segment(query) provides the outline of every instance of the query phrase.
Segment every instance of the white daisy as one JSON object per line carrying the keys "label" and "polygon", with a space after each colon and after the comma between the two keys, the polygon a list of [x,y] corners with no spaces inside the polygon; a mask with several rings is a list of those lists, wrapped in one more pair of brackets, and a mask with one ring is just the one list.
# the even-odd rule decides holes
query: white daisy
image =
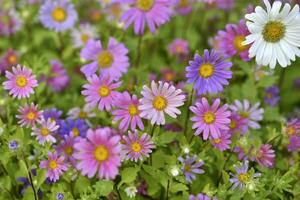
{"label": "white daisy", "polygon": [[274,2],[272,6],[270,4],[268,0],[264,0],[267,10],[265,11],[261,6],[257,6],[254,13],[248,14],[245,16],[247,20],[247,26],[251,34],[247,36],[244,45],[252,44],[249,50],[249,57],[256,57],[257,64],[262,65],[268,65],[272,68],[275,68],[277,61],[282,67],[286,67],[291,64],[291,60],[294,61],[296,56],[300,56],[300,36],[300,28],[299,9],[299,5],[295,5],[292,10],[291,7],[287,2],[281,10],[282,2],[278,1]]}
{"label": "white daisy", "polygon": [[96,30],[90,24],[86,23],[80,25],[79,29],[74,29],[72,32],[73,43],[75,47],[80,47],[84,46],[89,39],[95,39],[97,36]]}

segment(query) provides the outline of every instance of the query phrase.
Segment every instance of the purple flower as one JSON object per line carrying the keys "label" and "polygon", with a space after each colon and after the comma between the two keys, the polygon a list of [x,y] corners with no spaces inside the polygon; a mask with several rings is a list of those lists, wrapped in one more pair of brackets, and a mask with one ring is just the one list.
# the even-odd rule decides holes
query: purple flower
{"label": "purple flower", "polygon": [[145,26],[146,22],[151,32],[154,33],[156,29],[156,27],[158,27],[170,20],[171,12],[172,14],[171,7],[171,2],[168,0],[124,0],[124,3],[130,3],[132,6],[129,10],[122,15],[121,20],[121,21],[125,23],[125,29],[126,29],[132,24],[134,24],[134,31],[136,35],[142,35],[144,34]]}
{"label": "purple flower", "polygon": [[95,39],[97,36],[96,29],[94,27],[87,23],[81,23],[79,29],[74,29],[72,32],[73,43],[75,47],[83,47],[87,43],[89,39]]}
{"label": "purple flower", "polygon": [[39,125],[39,127],[33,127],[32,131],[33,130],[31,135],[36,136],[40,144],[44,145],[45,142],[55,143],[56,141],[55,137],[52,134],[56,132],[57,131],[59,127],[56,123],[55,121],[51,121],[51,119],[46,120],[42,120],[38,121]]}
{"label": "purple flower", "polygon": [[196,129],[195,135],[203,134],[203,139],[206,140],[210,137],[214,139],[220,138],[222,130],[223,131],[225,131],[229,129],[228,124],[229,126],[230,121],[229,117],[231,112],[227,110],[228,106],[227,104],[226,104],[219,108],[220,104],[220,99],[216,99],[211,106],[209,104],[206,98],[202,98],[200,101],[196,102],[195,106],[190,106],[190,110],[196,115],[190,119],[194,122],[193,127],[191,128]]}
{"label": "purple flower", "polygon": [[300,136],[293,136],[295,137],[291,137],[289,143],[288,147],[288,151],[299,151],[300,149]]}
{"label": "purple flower", "polygon": [[77,20],[77,13],[74,7],[74,5],[67,0],[46,0],[41,7],[39,13],[39,18],[41,22],[46,28],[56,30],[54,31],[60,32],[64,31],[73,27]]}
{"label": "purple flower", "polygon": [[118,43],[115,38],[110,37],[107,48],[103,47],[100,40],[88,40],[85,47],[81,51],[80,56],[85,59],[92,62],[85,65],[80,70],[88,77],[94,74],[99,70],[100,74],[103,76],[110,76],[111,79],[117,80],[125,73],[127,72],[129,65],[128,50],[123,43]]}
{"label": "purple flower", "polygon": [[295,118],[293,119],[292,119],[288,121],[286,126],[285,131],[287,134],[287,135],[291,137],[296,136],[300,136],[300,119]]}
{"label": "purple flower", "polygon": [[[11,35],[19,30],[20,30],[21,26],[21,21],[19,15],[16,11],[11,9],[11,10],[6,11],[1,9],[0,12],[0,35],[8,36]],[[0,3],[3,4],[5,3]]]}
{"label": "purple flower", "polygon": [[189,45],[187,41],[182,39],[175,39],[175,41],[174,39],[170,45],[169,43],[168,49],[171,55],[179,56],[186,55],[189,53]]}
{"label": "purple flower", "polygon": [[2,56],[1,55],[0,62],[0,74],[4,73],[5,71],[10,69],[12,66],[16,66],[18,64],[20,57],[20,53],[11,49],[8,49],[6,53]]}
{"label": "purple flower", "polygon": [[12,140],[8,142],[10,143],[8,145],[9,149],[13,150],[17,150],[19,148],[19,144],[16,140]]}
{"label": "purple flower", "polygon": [[62,111],[57,109],[58,108],[53,108],[49,109],[45,109],[43,113],[43,118],[47,121],[49,118],[51,121],[55,121],[57,123],[60,119],[63,113]]}
{"label": "purple flower", "polygon": [[58,134],[62,137],[66,136],[64,135],[69,135],[73,137],[82,136],[80,137],[85,137],[88,129],[89,128],[85,121],[86,120],[79,119],[73,120],[70,118],[69,118],[63,121],[62,119],[59,124],[60,126],[59,131],[58,129]]}
{"label": "purple flower", "polygon": [[70,161],[75,168],[76,165],[76,160],[72,155],[74,151],[74,144],[80,140],[80,138],[79,137],[75,137],[68,135],[64,135],[64,136],[63,140],[61,140],[59,145],[55,148],[58,154],[60,155],[64,155],[66,161]]}
{"label": "purple flower", "polygon": [[242,117],[238,114],[234,112],[231,112],[229,128],[228,133],[230,133],[232,135],[236,133],[239,133],[243,135],[248,131],[248,125],[247,127],[248,120]]}
{"label": "purple flower", "polygon": [[264,144],[262,145],[261,145],[256,155],[256,161],[262,166],[268,167],[271,168],[274,166],[275,158],[275,152],[270,144]]}
{"label": "purple flower", "polygon": [[228,79],[232,79],[232,72],[228,70],[232,65],[232,63],[227,61],[221,57],[221,53],[213,50],[210,52],[206,49],[204,53],[203,59],[199,54],[195,54],[194,61],[190,61],[188,66],[186,68],[187,73],[186,76],[188,79],[188,83],[194,83],[194,89],[197,90],[199,95],[203,94],[212,93],[214,94],[223,91],[223,86],[229,84]]}
{"label": "purple flower", "polygon": [[174,1],[175,9],[178,13],[182,15],[186,15],[190,13],[191,12],[193,7],[193,2],[196,0],[172,0]]}
{"label": "purple flower", "polygon": [[195,196],[196,195],[191,195],[189,196],[189,200],[219,200],[215,197],[212,197],[212,198],[204,194],[200,193],[198,194]]}
{"label": "purple flower", "polygon": [[213,139],[212,137],[211,142],[213,146],[221,151],[223,151],[227,149],[230,149],[231,139],[231,134],[227,133],[226,131],[222,131],[220,137]]}
{"label": "purple flower", "polygon": [[277,105],[280,99],[280,91],[278,87],[276,86],[272,86],[265,89],[265,95],[264,99],[265,103],[269,105],[274,107],[275,106]]}
{"label": "purple flower", "polygon": [[56,195],[56,199],[59,200],[63,200],[64,199],[64,195],[61,193],[57,193]]}
{"label": "purple flower", "polygon": [[25,106],[23,107],[19,107],[18,111],[19,113],[19,115],[16,115],[16,118],[19,119],[18,125],[19,123],[21,127],[22,127],[26,126],[27,128],[30,126],[35,126],[36,122],[42,119],[42,115],[43,111],[39,111],[38,109],[38,105],[36,105],[33,103],[29,104],[31,105],[25,104]]}
{"label": "purple flower", "polygon": [[185,159],[181,157],[178,158],[178,159],[182,164],[183,162],[183,166],[181,169],[185,176],[187,182],[190,183],[194,180],[196,179],[196,174],[203,174],[204,172],[205,171],[200,168],[204,163],[203,161],[199,161],[198,162],[197,157],[195,154],[193,157],[189,157],[188,154]]}

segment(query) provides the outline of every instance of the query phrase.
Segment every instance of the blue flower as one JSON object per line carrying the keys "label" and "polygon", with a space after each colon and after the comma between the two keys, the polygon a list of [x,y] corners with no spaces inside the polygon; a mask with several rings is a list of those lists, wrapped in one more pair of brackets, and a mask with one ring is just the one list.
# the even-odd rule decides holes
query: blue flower
{"label": "blue flower", "polygon": [[62,137],[64,137],[64,135],[71,135],[76,137],[77,136],[85,137],[86,135],[86,133],[89,127],[85,121],[86,120],[79,119],[73,120],[70,118],[69,118],[65,120],[62,120],[59,122],[60,128],[58,131],[58,134]]}
{"label": "blue flower", "polygon": [[184,164],[182,168],[181,169],[185,176],[187,182],[190,183],[194,180],[196,179],[196,174],[203,174],[204,172],[205,171],[199,168],[205,163],[202,161],[197,161],[197,156],[195,155],[192,157],[188,156],[187,155],[185,159],[181,157],[178,158],[178,160]]}
{"label": "blue flower", "polygon": [[18,149],[19,145],[17,141],[15,140],[11,140],[8,145],[9,147],[9,149],[14,150]]}
{"label": "blue flower", "polygon": [[55,108],[51,108],[53,109],[45,109],[43,113],[43,116],[46,121],[49,119],[53,120],[57,122],[58,122],[59,119],[60,121],[61,116],[63,113],[62,111]]}

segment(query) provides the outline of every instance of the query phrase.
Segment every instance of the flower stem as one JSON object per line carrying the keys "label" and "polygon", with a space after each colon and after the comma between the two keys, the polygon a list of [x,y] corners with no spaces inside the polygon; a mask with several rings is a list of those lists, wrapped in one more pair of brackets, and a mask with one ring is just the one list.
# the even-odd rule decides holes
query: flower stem
{"label": "flower stem", "polygon": [[34,185],[31,172],[28,164],[23,154],[23,158],[28,172],[28,175],[31,187],[33,191],[34,195],[34,199],[37,200],[38,200],[38,199],[35,187],[34,186]]}
{"label": "flower stem", "polygon": [[184,135],[187,140],[188,140],[187,132],[189,119],[190,114],[190,110],[189,108],[191,105],[193,100],[194,90],[193,88],[192,90],[189,97],[189,101],[187,107],[187,112],[184,125]]}
{"label": "flower stem", "polygon": [[166,200],[170,199],[169,198],[169,192],[170,180],[168,179],[167,187],[166,196]]}
{"label": "flower stem", "polygon": [[142,54],[141,50],[143,35],[140,35],[138,40],[137,51],[137,55],[135,64],[136,72],[135,70],[134,82],[134,86],[137,82],[138,70],[140,65],[141,57],[141,52]]}

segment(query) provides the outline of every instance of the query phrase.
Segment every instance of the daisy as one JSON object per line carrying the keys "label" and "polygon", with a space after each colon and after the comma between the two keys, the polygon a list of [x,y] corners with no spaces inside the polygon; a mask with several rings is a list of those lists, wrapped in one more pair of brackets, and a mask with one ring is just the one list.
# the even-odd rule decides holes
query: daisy
{"label": "daisy", "polygon": [[14,9],[6,10],[1,9],[0,12],[0,35],[4,36],[8,36],[13,34],[21,29],[22,23],[21,19],[19,15]]}
{"label": "daisy", "polygon": [[222,132],[221,133],[220,137],[213,139],[212,137],[211,142],[213,146],[221,151],[223,151],[227,149],[230,149],[231,139],[231,135],[228,133],[224,131]]}
{"label": "daisy", "polygon": [[253,129],[259,129],[260,127],[260,126],[257,122],[257,121],[261,121],[263,118],[264,109],[263,108],[259,108],[260,104],[261,103],[257,103],[252,106],[248,100],[244,99],[243,102],[239,101],[240,100],[235,100],[233,105],[230,105],[230,109],[234,112],[238,113],[243,118],[248,120],[247,124],[248,126],[249,127]]}
{"label": "daisy", "polygon": [[265,95],[264,99],[265,103],[273,107],[277,105],[280,100],[280,91],[278,87],[276,86],[271,86],[265,89]]}
{"label": "daisy", "polygon": [[13,98],[17,98],[19,99],[23,98],[27,98],[31,95],[29,94],[34,94],[34,92],[33,88],[38,86],[38,83],[35,77],[36,76],[32,74],[32,69],[27,69],[24,65],[23,68],[19,65],[16,67],[18,68],[12,67],[12,72],[6,71],[6,75],[5,75],[8,80],[3,82],[3,85],[5,90],[9,90],[9,94],[13,96]]}
{"label": "daisy", "polygon": [[22,127],[26,126],[27,128],[30,126],[35,126],[36,122],[37,122],[42,119],[42,115],[43,111],[39,111],[38,109],[38,105],[36,105],[33,103],[29,104],[31,105],[25,104],[25,106],[23,107],[19,107],[18,111],[19,113],[19,115],[16,115],[16,118],[19,119],[18,125],[19,123],[21,127]]}
{"label": "daisy", "polygon": [[108,180],[110,179],[114,179],[119,172],[118,168],[119,168],[121,164],[121,160],[120,156],[121,146],[119,145],[120,137],[117,135],[113,136],[110,129],[106,128],[98,129],[94,130],[89,129],[87,133],[87,138],[80,139],[80,141],[74,145],[76,152],[72,155],[79,161],[77,165],[77,169],[81,171],[82,175],[87,175],[90,179],[98,172],[99,180],[104,178]]}
{"label": "daisy", "polygon": [[44,145],[46,141],[47,142],[54,143],[56,142],[55,136],[54,138],[53,134],[54,133],[58,130],[59,126],[57,125],[55,121],[51,121],[51,119],[46,120],[42,120],[38,121],[39,125],[38,127],[33,127],[33,131],[31,135],[34,136],[36,136],[40,144]]}
{"label": "daisy", "polygon": [[189,45],[187,41],[182,39],[175,39],[175,41],[174,39],[170,45],[169,43],[168,49],[171,55],[179,56],[186,55],[189,53]]}
{"label": "daisy", "polygon": [[98,103],[98,110],[102,111],[104,109],[108,111],[114,106],[115,100],[118,96],[119,94],[120,93],[114,90],[119,87],[121,84],[121,82],[115,82],[110,78],[107,76],[98,76],[94,74],[86,79],[90,83],[83,86],[84,90],[80,93],[85,96],[85,100],[89,107],[95,107]]}
{"label": "daisy", "polygon": [[164,24],[171,19],[170,18],[170,17],[172,13],[171,6],[171,2],[168,0],[125,0],[124,3],[130,3],[131,7],[128,11],[123,14],[120,21],[125,23],[125,29],[126,29],[132,24],[134,24],[134,31],[136,35],[142,35],[144,34],[145,26],[146,22],[151,32],[154,33],[156,30],[156,28]]}
{"label": "daisy", "polygon": [[199,95],[203,94],[212,93],[214,94],[223,91],[223,86],[229,84],[228,79],[232,79],[232,72],[228,69],[232,67],[232,63],[227,61],[221,57],[221,53],[213,50],[209,52],[206,48],[203,58],[199,55],[195,53],[194,61],[190,61],[188,66],[186,68],[187,73],[186,76],[188,80],[187,83],[194,83],[194,89],[197,90]]}
{"label": "daisy", "polygon": [[[106,15],[107,21],[110,22],[114,22],[119,21],[123,13],[125,13],[129,8],[129,6],[128,5],[121,2],[116,2],[118,3],[111,3],[111,4],[106,6],[103,11]],[[123,26],[123,23],[120,23],[117,25],[122,26]]]}
{"label": "daisy", "polygon": [[174,1],[175,9],[177,12],[178,13],[182,15],[186,15],[190,13],[192,11],[193,7],[192,7],[195,0],[172,0]]}
{"label": "daisy", "polygon": [[187,155],[185,159],[183,157],[179,157],[178,159],[183,165],[183,167],[181,169],[185,176],[186,180],[187,183],[191,183],[192,181],[196,179],[196,174],[203,174],[204,172],[204,170],[200,168],[205,163],[202,161],[198,161],[197,156],[195,155],[192,157],[191,157]]}
{"label": "daisy", "polygon": [[256,161],[262,166],[268,167],[271,168],[274,166],[275,158],[275,152],[272,148],[272,145],[268,144],[264,144],[262,145],[261,145],[256,155]]}
{"label": "daisy", "polygon": [[93,112],[93,108],[88,105],[84,105],[84,107],[83,108],[77,107],[75,107],[69,110],[67,114],[69,118],[72,118],[73,120],[77,119],[81,119],[88,120],[86,119],[94,117],[97,115]]}
{"label": "daisy", "polygon": [[194,122],[195,122],[191,128],[196,129],[195,135],[203,134],[203,139],[206,140],[210,137],[214,139],[220,138],[221,134],[221,132],[229,129],[230,118],[229,118],[231,113],[228,109],[228,105],[226,104],[219,108],[220,104],[220,99],[216,99],[211,106],[209,104],[206,98],[202,98],[200,101],[196,102],[195,106],[190,106],[190,110],[196,115],[190,119]]}
{"label": "daisy", "polygon": [[40,162],[40,168],[45,169],[47,169],[46,177],[50,179],[50,181],[56,182],[59,178],[59,176],[63,174],[64,171],[67,171],[68,166],[67,165],[64,161],[64,157],[62,156],[59,157],[57,153],[55,152],[49,152],[48,155],[48,160],[44,160]]}
{"label": "daisy", "polygon": [[144,85],[141,93],[143,97],[140,100],[141,105],[137,108],[141,111],[140,116],[146,119],[151,120],[151,124],[164,125],[165,123],[165,118],[164,113],[166,113],[173,118],[177,118],[175,117],[182,112],[176,107],[182,106],[185,100],[185,96],[182,93],[182,89],[177,89],[172,85],[168,83],[159,81],[158,84],[153,81],[151,83],[151,89]]}
{"label": "daisy", "polygon": [[295,118],[293,119],[292,119],[288,121],[285,129],[285,133],[289,136],[291,137],[296,136],[300,136],[300,120]]}
{"label": "daisy", "polygon": [[217,39],[218,39],[220,43],[219,43],[222,50],[227,56],[231,56],[238,55],[245,61],[249,61],[250,59],[248,55],[249,54],[248,49],[249,49],[249,45],[245,45],[241,44],[245,41],[245,37],[250,34],[247,28],[245,20],[241,20],[239,24],[238,25],[234,24],[228,24],[225,31],[219,31],[218,34]]}
{"label": "daisy", "polygon": [[249,50],[249,57],[256,57],[257,64],[262,65],[268,65],[272,68],[275,68],[277,61],[282,67],[286,67],[291,64],[291,60],[295,62],[296,56],[300,56],[300,49],[299,51],[300,43],[299,35],[300,33],[300,26],[298,26],[300,22],[299,13],[299,5],[295,5],[291,10],[290,4],[286,3],[282,8],[282,2],[276,0],[271,7],[269,0],[264,0],[267,10],[265,11],[262,7],[258,6],[255,8],[255,12],[246,15],[247,22],[247,26],[250,32],[243,44],[246,45],[252,44]]}
{"label": "daisy", "polygon": [[104,76],[110,76],[112,79],[117,80],[125,73],[127,72],[129,65],[128,50],[123,43],[119,43],[115,38],[110,37],[108,43],[107,48],[103,47],[100,40],[88,40],[84,48],[81,50],[80,55],[83,58],[92,62],[85,65],[80,70],[88,77],[95,73],[99,70],[100,74]]}
{"label": "daisy", "polygon": [[42,5],[39,11],[39,18],[44,27],[55,30],[55,31],[60,32],[64,31],[73,27],[77,20],[78,16],[73,4],[71,3],[67,0],[46,0]]}
{"label": "daisy", "polygon": [[62,111],[57,109],[58,108],[53,107],[55,108],[47,109],[46,108],[43,112],[43,118],[47,121],[49,118],[51,121],[55,121],[57,124],[61,118],[61,117],[63,113]]}
{"label": "daisy", "polygon": [[85,137],[86,135],[86,133],[89,127],[85,121],[86,120],[79,119],[73,120],[70,118],[69,118],[65,120],[61,120],[59,124],[60,125],[60,129],[58,130],[58,134],[62,137],[66,136],[64,135],[69,135],[73,137],[79,137],[77,136]]}
{"label": "daisy", "polygon": [[66,161],[70,161],[74,167],[75,165],[76,167],[76,160],[72,155],[74,151],[74,144],[80,140],[79,137],[75,137],[75,138],[69,135],[64,135],[63,141],[62,139],[59,144],[59,145],[55,147],[56,150],[59,155],[64,155]]}
{"label": "daisy", "polygon": [[141,131],[145,128],[144,127],[142,120],[140,116],[140,112],[138,108],[140,104],[138,99],[136,95],[129,96],[131,95],[127,92],[127,91],[119,95],[115,102],[116,108],[116,110],[112,111],[112,113],[113,117],[114,115],[113,122],[121,121],[118,128],[124,132],[128,129],[129,125],[132,131],[136,130],[137,125]]}
{"label": "daisy", "polygon": [[2,56],[1,55],[0,62],[0,74],[4,73],[5,71],[9,69],[13,66],[16,66],[18,63],[20,59],[20,53],[11,49],[8,49],[6,53]]}
{"label": "daisy", "polygon": [[300,150],[300,136],[293,136],[295,137],[291,137],[289,142],[288,149],[289,152],[294,151],[296,152]]}
{"label": "daisy", "polygon": [[123,157],[127,160],[130,160],[136,162],[139,160],[143,160],[143,157],[149,157],[150,153],[151,153],[153,148],[155,147],[153,142],[151,141],[151,137],[146,133],[142,134],[139,138],[138,132],[136,129],[134,132],[128,131],[128,136],[124,135],[122,139],[123,139],[122,146],[122,153]]}
{"label": "daisy", "polygon": [[243,135],[248,131],[248,125],[247,127],[248,120],[245,118],[244,118],[238,114],[234,112],[231,112],[230,119],[230,121],[228,133],[232,135],[236,133],[239,133]]}
{"label": "daisy", "polygon": [[82,47],[86,44],[89,39],[94,39],[98,36],[97,35],[96,31],[94,27],[87,23],[80,24],[80,26],[78,29],[74,29],[72,32],[73,43],[75,47]]}

